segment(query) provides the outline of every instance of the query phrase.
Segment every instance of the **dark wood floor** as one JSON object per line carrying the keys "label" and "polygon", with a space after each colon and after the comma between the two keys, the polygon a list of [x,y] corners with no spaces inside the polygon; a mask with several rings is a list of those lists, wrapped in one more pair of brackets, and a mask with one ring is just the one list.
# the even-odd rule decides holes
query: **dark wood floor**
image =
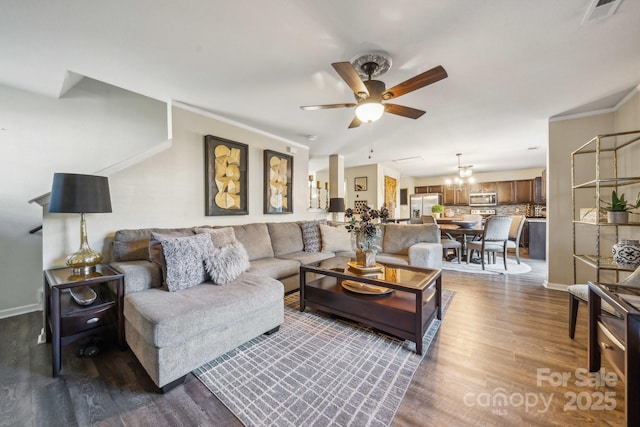
{"label": "dark wood floor", "polygon": [[[415,376],[394,421],[394,426],[526,426],[623,425],[624,387],[620,381],[616,387],[576,385],[576,369],[586,367],[587,335],[585,307],[581,307],[575,341],[569,339],[567,333],[567,297],[566,293],[544,289],[544,262],[524,260],[534,268],[530,274],[505,277],[467,274],[443,271],[444,287],[457,292],[438,333]],[[0,320],[0,426],[75,426],[99,425],[104,426],[239,426],[239,422],[196,378],[189,376],[185,384],[164,395],[155,394],[153,385],[130,351],[109,350],[93,359],[77,358],[73,344],[64,348],[62,374],[57,379],[51,378],[50,346],[35,344],[41,325],[41,313],[33,313]],[[537,385],[538,369],[547,369],[550,374],[570,374],[566,385],[555,386],[544,380]],[[607,403],[599,400],[607,392],[613,394],[616,410],[578,409]],[[500,396],[506,396],[506,404],[500,405]],[[576,396],[579,400],[572,403],[571,396]]]}

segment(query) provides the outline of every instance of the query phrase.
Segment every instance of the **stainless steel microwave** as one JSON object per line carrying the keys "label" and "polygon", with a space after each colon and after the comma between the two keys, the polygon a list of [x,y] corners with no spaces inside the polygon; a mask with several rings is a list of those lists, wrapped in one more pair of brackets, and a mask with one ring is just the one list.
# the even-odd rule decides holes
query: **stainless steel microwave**
{"label": "stainless steel microwave", "polygon": [[497,197],[496,193],[470,193],[469,196],[469,206],[492,206],[497,205]]}

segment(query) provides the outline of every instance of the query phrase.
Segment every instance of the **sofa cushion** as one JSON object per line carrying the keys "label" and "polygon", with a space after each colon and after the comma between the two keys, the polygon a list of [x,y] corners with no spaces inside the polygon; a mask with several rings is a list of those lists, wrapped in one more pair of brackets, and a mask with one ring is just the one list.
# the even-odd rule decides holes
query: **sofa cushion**
{"label": "sofa cushion", "polygon": [[344,226],[334,227],[327,225],[319,224],[322,242],[322,252],[335,252],[348,251],[352,250],[352,237],[351,235]]}
{"label": "sofa cushion", "polygon": [[216,248],[220,248],[231,244],[237,242],[235,235],[234,229],[230,227],[210,228],[208,227],[198,227],[194,229],[195,233],[205,233],[210,235],[213,244]]}
{"label": "sofa cushion", "polygon": [[262,223],[251,223],[253,224],[237,225],[233,226],[236,238],[244,246],[248,253],[250,261],[265,258],[270,258],[274,256],[271,240],[268,229],[266,224]]}
{"label": "sofa cushion", "polygon": [[275,257],[295,252],[303,251],[304,247],[302,236],[302,232],[297,222],[283,222],[281,223],[267,223],[268,230],[270,237],[274,255]]}
{"label": "sofa cushion", "polygon": [[234,280],[243,272],[247,270],[250,265],[248,255],[243,245],[239,242],[235,241],[222,247],[211,246],[211,250],[204,254],[204,260],[207,273],[213,282],[218,285],[225,285]]}
{"label": "sofa cushion", "polygon": [[[168,290],[171,292],[179,291],[203,283],[207,278],[203,260],[204,254],[214,249],[210,237],[205,234],[197,234],[192,236],[180,237],[169,237],[160,239],[166,263],[166,275],[165,280]],[[153,233],[154,239],[162,235]]]}
{"label": "sofa cushion", "polygon": [[306,264],[324,260],[332,257],[335,255],[331,252],[311,252],[299,251],[301,252],[290,253],[292,254],[282,255],[280,258],[297,261],[302,264]]}
{"label": "sofa cushion", "polygon": [[165,257],[161,243],[161,239],[170,238],[192,236],[194,232],[190,229],[166,229],[161,232],[151,231],[149,238],[147,241],[147,249],[148,253],[147,256],[148,260],[161,269],[162,275],[162,285],[166,286],[167,269],[166,264]]}
{"label": "sofa cushion", "polygon": [[414,244],[419,242],[436,243],[440,243],[440,232],[439,227],[435,224],[425,224],[419,225],[405,224],[386,224],[384,233],[382,250],[386,253],[408,255],[409,247]]}
{"label": "sofa cushion", "polygon": [[321,237],[320,233],[319,224],[327,224],[327,220],[319,220],[315,221],[301,221],[298,223],[302,231],[302,236],[304,248],[304,252],[319,252],[321,249]]}
{"label": "sofa cushion", "polygon": [[250,267],[247,271],[252,274],[256,274],[277,279],[285,278],[299,273],[299,268],[300,264],[298,261],[275,258],[265,258],[251,261]]}
{"label": "sofa cushion", "polygon": [[115,233],[113,247],[113,257],[114,261],[124,261],[149,260],[149,242],[152,232],[156,232],[164,234],[178,231],[182,231],[183,235],[194,234],[190,229],[179,228],[149,228],[147,229],[131,229],[119,230]]}
{"label": "sofa cushion", "polygon": [[187,342],[197,335],[209,330],[233,328],[242,323],[243,318],[258,310],[269,302],[283,299],[283,285],[276,280],[247,273],[243,273],[228,286],[212,286],[209,282],[180,291],[172,293],[157,289],[148,290],[126,295],[124,305],[124,316],[149,345],[161,347]]}

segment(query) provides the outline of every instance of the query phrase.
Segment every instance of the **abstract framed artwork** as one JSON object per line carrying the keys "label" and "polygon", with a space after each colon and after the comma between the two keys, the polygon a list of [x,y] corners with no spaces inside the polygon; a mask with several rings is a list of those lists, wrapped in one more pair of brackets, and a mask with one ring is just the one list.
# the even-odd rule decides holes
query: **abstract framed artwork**
{"label": "abstract framed artwork", "polygon": [[247,187],[248,179],[248,145],[206,134],[205,138],[206,216],[229,215],[248,215]]}
{"label": "abstract framed artwork", "polygon": [[264,214],[280,214],[293,213],[292,187],[293,157],[288,155],[269,150],[264,150]]}
{"label": "abstract framed artwork", "polygon": [[368,204],[366,200],[357,200],[355,201],[354,202],[354,213],[358,214],[362,214],[367,206],[368,206]]}
{"label": "abstract framed artwork", "polygon": [[354,178],[354,190],[357,191],[367,191],[367,177],[358,177]]}

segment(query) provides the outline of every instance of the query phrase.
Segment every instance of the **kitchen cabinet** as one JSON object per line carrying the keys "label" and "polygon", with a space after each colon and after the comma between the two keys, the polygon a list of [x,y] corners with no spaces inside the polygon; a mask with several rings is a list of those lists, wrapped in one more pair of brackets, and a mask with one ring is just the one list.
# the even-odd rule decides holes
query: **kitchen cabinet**
{"label": "kitchen cabinet", "polygon": [[528,219],[528,254],[530,259],[546,259],[546,220],[538,219]]}
{"label": "kitchen cabinet", "polygon": [[533,203],[533,179],[527,180],[518,180],[514,181],[515,185],[515,196],[514,203]]}
{"label": "kitchen cabinet", "polygon": [[447,189],[445,185],[443,195],[443,205],[469,205],[469,191],[468,187],[463,187],[463,189],[459,189],[454,186],[451,189]]}
{"label": "kitchen cabinet", "polygon": [[494,193],[496,192],[496,188],[497,182],[493,182],[489,181],[491,182],[482,182],[474,183],[470,185],[470,193]]}
{"label": "kitchen cabinet", "polygon": [[417,186],[413,189],[415,190],[414,194],[415,194],[438,193],[443,194],[444,190],[444,186],[442,185],[431,185],[427,186]]}
{"label": "kitchen cabinet", "polygon": [[542,177],[538,177],[534,178],[534,203],[539,204],[546,204],[546,197],[545,190]]}
{"label": "kitchen cabinet", "polygon": [[420,194],[429,193],[429,187],[427,186],[417,186],[415,187],[414,188],[414,194]]}
{"label": "kitchen cabinet", "polygon": [[497,195],[497,204],[510,204],[515,202],[515,186],[514,181],[500,181],[496,183]]}

